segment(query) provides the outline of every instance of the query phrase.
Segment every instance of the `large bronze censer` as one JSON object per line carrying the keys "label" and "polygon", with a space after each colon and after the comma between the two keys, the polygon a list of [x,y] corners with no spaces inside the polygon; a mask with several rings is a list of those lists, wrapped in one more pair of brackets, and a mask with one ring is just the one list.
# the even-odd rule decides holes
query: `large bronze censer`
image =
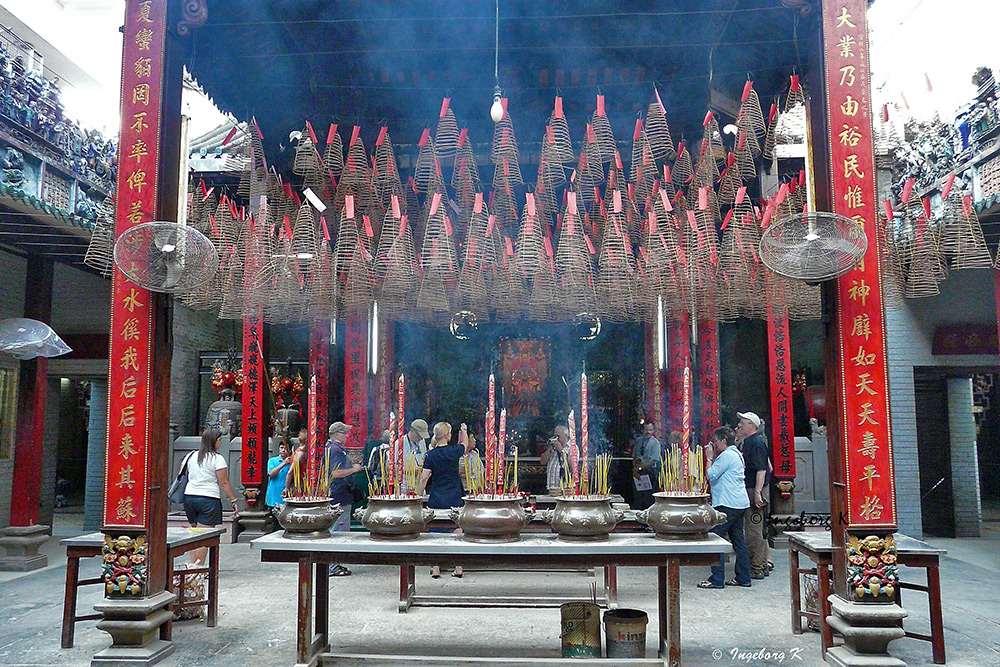
{"label": "large bronze censer", "polygon": [[330,530],[336,521],[344,512],[339,503],[331,505],[331,499],[327,497],[316,497],[304,498],[290,497],[285,499],[285,503],[277,516],[278,523],[285,529],[282,537],[293,539],[314,539],[330,537]]}
{"label": "large bronze censer", "polygon": [[539,514],[542,521],[550,524],[561,540],[570,541],[601,541],[609,539],[611,533],[617,524],[624,519],[624,511],[612,508],[611,497],[606,495],[590,495],[588,496],[559,496],[555,498],[556,505],[554,509],[544,510]]}
{"label": "large bronze censer", "polygon": [[483,495],[481,496],[467,496],[463,499],[465,503],[463,507],[451,509],[450,517],[463,531],[465,541],[484,543],[502,543],[519,541],[521,531],[534,516],[534,510],[523,506],[521,496],[503,495],[494,496]]}
{"label": "large bronze censer", "polygon": [[692,541],[706,539],[709,530],[725,521],[725,515],[712,507],[709,494],[692,494],[660,492],[654,494],[654,503],[649,509],[636,511],[636,520],[653,529],[657,538],[667,540],[685,540]]}
{"label": "large bronze censer", "polygon": [[434,515],[434,510],[422,506],[427,496],[386,496],[369,496],[367,507],[355,509],[354,516],[370,533],[369,538],[375,540],[398,541],[416,540]]}

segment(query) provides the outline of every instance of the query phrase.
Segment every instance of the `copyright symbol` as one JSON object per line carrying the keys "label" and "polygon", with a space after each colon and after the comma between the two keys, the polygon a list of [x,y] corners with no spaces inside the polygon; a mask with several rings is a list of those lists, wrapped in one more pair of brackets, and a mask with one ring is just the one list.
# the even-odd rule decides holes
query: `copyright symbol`
{"label": "copyright symbol", "polygon": [[751,523],[756,524],[760,524],[763,519],[763,515],[759,513],[754,513],[750,515],[750,519]]}
{"label": "copyright symbol", "polygon": [[723,656],[723,651],[720,649],[715,649],[712,653],[712,657],[716,660],[721,660]]}

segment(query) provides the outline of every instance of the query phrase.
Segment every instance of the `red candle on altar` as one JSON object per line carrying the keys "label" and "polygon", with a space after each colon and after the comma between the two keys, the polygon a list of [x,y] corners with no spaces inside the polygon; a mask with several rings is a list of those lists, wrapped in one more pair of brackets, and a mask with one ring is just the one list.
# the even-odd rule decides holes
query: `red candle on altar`
{"label": "red candle on altar", "polygon": [[502,492],[504,485],[504,471],[506,436],[506,408],[500,410],[498,437],[498,453],[496,475],[497,480],[496,485],[498,492]]}
{"label": "red candle on altar", "polygon": [[588,416],[588,384],[586,372],[581,374],[581,457],[582,461],[581,480],[581,493],[588,493],[589,465],[588,449],[589,439]]}
{"label": "red candle on altar", "polygon": [[683,376],[682,436],[681,441],[681,462],[682,464],[681,481],[682,488],[690,490],[690,484],[688,476],[688,457],[690,444],[691,430],[691,398],[690,367],[685,365]]}
{"label": "red candle on altar", "polygon": [[321,447],[318,442],[318,433],[316,379],[314,373],[310,378],[309,395],[307,405],[309,413],[308,425],[309,431],[307,447],[307,458],[308,464],[307,476],[309,489],[317,489],[322,459]]}
{"label": "red candle on altar", "polygon": [[484,493],[489,492],[496,494],[495,484],[497,444],[495,426],[495,378],[493,373],[489,374],[488,409],[486,417],[486,440],[487,444],[486,459],[486,472],[487,484],[491,489],[484,489]]}
{"label": "red candle on altar", "polygon": [[394,455],[398,440],[396,432],[396,418],[395,413],[390,412],[389,430],[390,436],[390,445],[386,471],[387,483],[387,494],[392,496],[395,486],[395,459]]}
{"label": "red candle on altar", "polygon": [[570,411],[568,417],[569,443],[570,447],[569,454],[569,459],[572,477],[573,487],[571,491],[574,495],[578,492],[580,479],[579,474],[579,458],[576,446],[576,437],[575,416],[574,411]]}

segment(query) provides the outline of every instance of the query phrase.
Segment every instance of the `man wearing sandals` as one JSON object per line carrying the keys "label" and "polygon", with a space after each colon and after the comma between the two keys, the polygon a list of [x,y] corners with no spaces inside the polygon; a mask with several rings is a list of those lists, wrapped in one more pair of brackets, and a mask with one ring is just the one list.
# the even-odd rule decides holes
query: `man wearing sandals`
{"label": "man wearing sandals", "polygon": [[698,584],[698,588],[721,589],[727,585],[732,586],[751,587],[750,558],[744,535],[743,516],[750,505],[744,481],[745,471],[742,455],[735,446],[735,432],[730,427],[719,427],[711,434],[716,456],[707,462],[708,467],[707,474],[711,485],[712,505],[727,516],[725,522],[711,531],[730,541],[736,554],[735,577],[725,582],[725,556],[720,554],[719,564],[712,567],[711,576]]}

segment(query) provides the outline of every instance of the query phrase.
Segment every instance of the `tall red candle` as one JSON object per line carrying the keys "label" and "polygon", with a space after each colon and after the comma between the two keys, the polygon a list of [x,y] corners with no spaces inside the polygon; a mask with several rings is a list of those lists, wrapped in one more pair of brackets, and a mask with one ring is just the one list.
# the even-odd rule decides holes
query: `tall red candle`
{"label": "tall red candle", "polygon": [[498,492],[502,492],[504,485],[506,434],[506,424],[507,416],[505,408],[500,411],[498,435],[498,450],[496,476],[496,485]]}
{"label": "tall red candle", "polygon": [[588,483],[589,475],[589,464],[588,449],[589,439],[588,416],[588,384],[586,372],[581,374],[581,457],[582,461],[581,480],[581,493],[587,493],[589,489]]}
{"label": "tall red candle", "polygon": [[389,425],[390,439],[390,446],[386,472],[387,482],[387,487],[386,491],[388,495],[392,495],[395,488],[395,452],[398,441],[396,430],[396,418],[395,413],[390,412],[390,421]]}
{"label": "tall red candle", "polygon": [[486,471],[487,485],[490,489],[484,489],[484,492],[496,493],[495,477],[496,473],[496,465],[497,443],[495,425],[495,378],[493,373],[489,374],[488,405],[488,409],[486,419],[486,439],[487,443],[486,462]]}
{"label": "tall red candle", "polygon": [[[404,440],[407,432],[405,426],[405,381],[404,374],[400,373],[397,392],[398,400],[398,415],[396,424],[397,434],[394,443],[390,450],[390,457],[394,462],[392,467],[394,472],[396,465],[402,466],[402,456]],[[400,487],[396,483],[396,478],[394,473],[390,477],[394,488],[399,489]]]}
{"label": "tall red candle", "polygon": [[682,469],[681,474],[681,484],[684,489],[690,490],[688,475],[688,457],[691,433],[691,391],[690,370],[690,366],[685,366],[683,373],[683,396],[682,419],[681,458]]}

